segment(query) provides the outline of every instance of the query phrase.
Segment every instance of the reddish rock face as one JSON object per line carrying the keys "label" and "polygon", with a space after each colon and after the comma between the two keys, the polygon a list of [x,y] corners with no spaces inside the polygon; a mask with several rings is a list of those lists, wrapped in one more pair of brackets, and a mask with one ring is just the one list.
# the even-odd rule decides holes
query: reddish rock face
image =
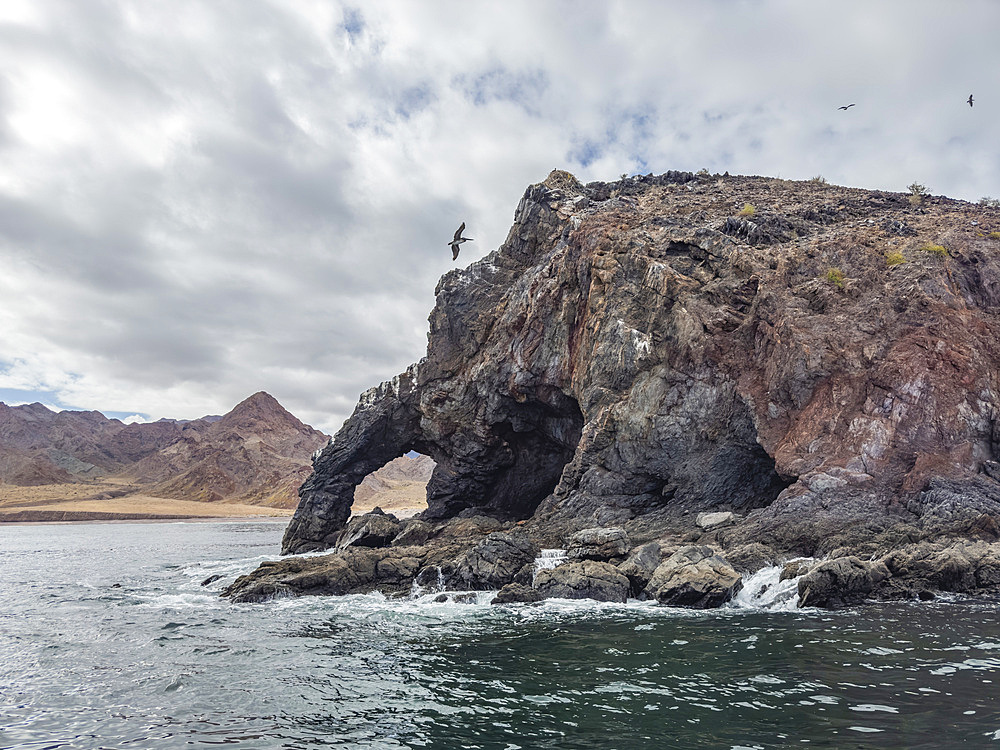
{"label": "reddish rock face", "polygon": [[634,541],[692,526],[698,511],[734,510],[740,522],[717,532],[719,542],[761,541],[790,550],[813,552],[852,534],[876,534],[934,517],[959,525],[968,514],[1000,514],[1000,422],[1000,210],[933,197],[915,205],[904,195],[770,179],[672,173],[583,186],[565,172],[526,190],[505,245],[479,262],[441,278],[426,358],[397,378],[365,393],[352,417],[316,462],[285,540],[285,552],[327,547],[348,516],[354,487],[366,474],[411,448],[431,456],[437,465],[428,487],[428,519],[478,512],[563,531],[598,525],[622,525]]}

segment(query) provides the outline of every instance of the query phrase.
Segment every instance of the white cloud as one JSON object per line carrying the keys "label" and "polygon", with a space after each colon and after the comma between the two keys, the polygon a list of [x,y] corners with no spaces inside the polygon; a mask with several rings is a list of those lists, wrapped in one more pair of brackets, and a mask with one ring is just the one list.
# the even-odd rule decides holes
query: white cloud
{"label": "white cloud", "polygon": [[[78,407],[189,418],[224,411],[255,390],[268,390],[300,417],[330,432],[349,414],[359,393],[421,357],[435,282],[453,265],[445,242],[463,219],[476,241],[463,247],[462,264],[499,246],[524,187],[560,166],[587,180],[617,178],[622,172],[700,169],[804,178],[819,174],[836,183],[901,190],[914,180],[959,198],[999,195],[1000,156],[993,131],[1000,105],[992,96],[1000,5],[990,2],[618,2],[374,2],[357,5],[307,0],[220,4],[196,0],[156,3],[40,1],[5,5],[0,23],[0,387],[50,391]],[[978,95],[975,109],[963,104],[970,91]]]}

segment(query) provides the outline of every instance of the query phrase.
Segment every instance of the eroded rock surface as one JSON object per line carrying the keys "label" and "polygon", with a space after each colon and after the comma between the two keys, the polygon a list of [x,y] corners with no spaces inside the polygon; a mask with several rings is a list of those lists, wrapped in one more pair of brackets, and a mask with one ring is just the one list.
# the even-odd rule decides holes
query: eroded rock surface
{"label": "eroded rock surface", "polygon": [[539,571],[535,581],[535,588],[546,598],[585,599],[623,603],[627,600],[629,589],[629,580],[614,566],[608,563],[589,560],[565,563],[553,569]]}
{"label": "eroded rock surface", "polygon": [[[595,527],[621,527],[633,545],[660,539],[666,549],[697,541],[733,553],[741,569],[794,556],[872,559],[923,542],[948,546],[958,539],[994,543],[1000,527],[1000,210],[934,196],[916,205],[900,194],[771,179],[674,173],[584,185],[558,170],[525,192],[504,245],[481,260],[444,276],[438,285],[426,357],[392,380],[364,393],[353,415],[317,459],[283,543],[285,553],[334,546],[349,517],[354,488],[369,472],[412,449],[435,460],[423,521],[431,523],[475,513],[508,524],[518,520],[539,546],[566,548],[572,533]],[[866,596],[893,595],[885,582],[876,582]],[[705,523],[706,515],[733,512],[725,523]]]}
{"label": "eroded rock surface", "polygon": [[571,559],[607,561],[613,558],[625,556],[631,547],[625,530],[619,527],[593,528],[582,530],[571,535],[568,542],[567,557]]}
{"label": "eroded rock surface", "polygon": [[731,599],[742,587],[742,578],[726,560],[709,546],[688,546],[678,550],[657,567],[646,587],[647,595],[665,605],[697,608],[701,609],[717,607]]}

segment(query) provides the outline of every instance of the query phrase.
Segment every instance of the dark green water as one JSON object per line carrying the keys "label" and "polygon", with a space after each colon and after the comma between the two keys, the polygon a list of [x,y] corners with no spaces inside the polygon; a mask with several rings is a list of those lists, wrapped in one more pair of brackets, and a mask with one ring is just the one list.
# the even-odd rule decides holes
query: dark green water
{"label": "dark green water", "polygon": [[[1000,615],[996,604],[961,601],[866,607],[842,613],[735,610],[693,613],[639,604],[620,606],[559,602],[510,609],[415,600],[389,602],[376,595],[232,606],[216,597],[217,588],[278,550],[280,523],[210,523],[0,527],[0,748],[168,748],[224,746],[246,748],[778,748],[782,747],[871,748],[1000,747]],[[206,590],[198,583],[213,572],[226,576]]]}

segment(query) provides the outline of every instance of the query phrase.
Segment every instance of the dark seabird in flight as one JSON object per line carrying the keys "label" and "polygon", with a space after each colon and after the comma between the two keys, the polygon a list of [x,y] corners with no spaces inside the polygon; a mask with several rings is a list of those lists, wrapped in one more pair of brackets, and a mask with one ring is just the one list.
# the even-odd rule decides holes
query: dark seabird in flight
{"label": "dark seabird in flight", "polygon": [[973,107],[973,103],[974,101],[973,96],[971,93],[967,101],[970,107]]}
{"label": "dark seabird in flight", "polygon": [[847,105],[838,107],[838,110],[846,110],[850,108],[851,107],[855,106],[855,103],[854,103]]}
{"label": "dark seabird in flight", "polygon": [[466,226],[464,221],[456,231],[453,239],[449,244],[451,247],[453,254],[453,260],[457,259],[460,248],[460,244],[469,241],[475,241],[471,238],[466,238],[461,236]]}

